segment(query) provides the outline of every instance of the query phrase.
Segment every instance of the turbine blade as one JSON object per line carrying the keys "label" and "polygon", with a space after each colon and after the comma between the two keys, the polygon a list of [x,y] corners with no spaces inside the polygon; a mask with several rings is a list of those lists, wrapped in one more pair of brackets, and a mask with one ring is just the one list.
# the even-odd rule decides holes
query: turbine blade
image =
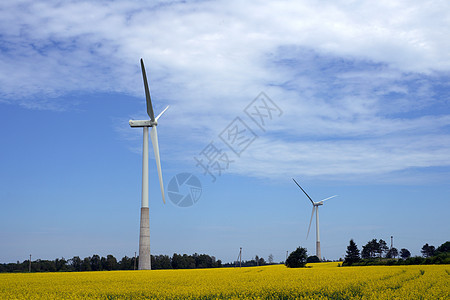
{"label": "turbine blade", "polygon": [[339,195],[336,195],[329,197],[318,202],[322,202],[330,199],[338,196]]}
{"label": "turbine blade", "polygon": [[147,112],[152,122],[153,121],[154,123],[155,119],[155,118],[151,101],[151,99],[148,85],[146,73],[143,60],[141,57],[141,60],[140,60],[143,78],[145,91],[146,96]]}
{"label": "turbine blade", "polygon": [[158,120],[169,107],[168,105],[156,118],[157,119],[155,119],[157,123]]}
{"label": "turbine blade", "polygon": [[293,180],[305,194],[309,199],[312,203],[314,206],[314,202],[310,197],[303,189],[297,182],[294,178],[292,178]]}
{"label": "turbine blade", "polygon": [[312,213],[309,225],[306,239],[307,239],[309,235],[310,229],[312,222],[315,210],[315,208],[317,207],[313,206]]}
{"label": "turbine blade", "polygon": [[159,149],[158,141],[157,132],[156,126],[153,126],[150,135],[154,151],[158,174],[162,196],[163,201],[165,204],[165,198],[163,182],[161,166],[160,160]]}

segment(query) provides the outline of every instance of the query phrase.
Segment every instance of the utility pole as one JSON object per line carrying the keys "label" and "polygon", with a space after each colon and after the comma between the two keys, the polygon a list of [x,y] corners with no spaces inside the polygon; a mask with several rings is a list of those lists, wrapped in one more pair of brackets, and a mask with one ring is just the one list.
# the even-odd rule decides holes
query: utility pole
{"label": "utility pole", "polygon": [[393,246],[393,236],[391,236],[391,245],[390,249],[392,250]]}
{"label": "utility pole", "polygon": [[242,255],[242,247],[240,247],[240,251],[237,259],[235,262],[235,268],[237,264],[237,261],[239,261],[239,266],[241,269]]}
{"label": "utility pole", "polygon": [[31,273],[31,255],[30,253],[29,266],[29,273]]}
{"label": "utility pole", "polygon": [[242,255],[242,247],[240,247],[240,252],[239,256],[240,260],[240,267],[241,269]]}
{"label": "utility pole", "polygon": [[242,257],[242,247],[240,247],[240,251],[238,257],[239,262],[239,266],[241,269]]}
{"label": "utility pole", "polygon": [[136,270],[136,253],[135,251],[134,262],[134,266],[133,270]]}

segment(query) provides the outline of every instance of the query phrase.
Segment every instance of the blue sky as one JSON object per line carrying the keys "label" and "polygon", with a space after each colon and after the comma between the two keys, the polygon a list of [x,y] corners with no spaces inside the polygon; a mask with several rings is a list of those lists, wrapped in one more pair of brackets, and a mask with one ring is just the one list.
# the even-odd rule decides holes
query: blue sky
{"label": "blue sky", "polygon": [[[145,101],[139,58],[144,58],[156,114],[167,105],[171,106],[160,120],[158,130],[164,180],[166,187],[172,177],[183,172],[192,173],[200,179],[203,189],[200,200],[193,206],[184,208],[162,203],[153,155],[150,154],[150,194],[151,248],[153,254],[207,253],[225,261],[233,261],[243,246],[243,259],[273,254],[275,261],[285,260],[285,253],[300,245],[315,253],[314,232],[305,240],[312,205],[292,181],[293,176],[316,201],[338,193],[320,209],[322,255],[331,259],[342,257],[352,237],[360,247],[373,238],[394,239],[394,246],[408,249],[417,256],[424,243],[439,245],[449,239],[450,113],[450,55],[448,1],[438,1],[420,4],[413,1],[336,1],[331,4],[315,1],[194,1],[190,2],[74,1],[4,1],[0,6],[0,237],[0,262],[23,261],[31,253],[35,259],[98,255],[133,256],[138,247],[141,182],[142,131],[128,126],[128,119],[145,119]],[[214,181],[197,166],[195,159],[211,142],[233,161]],[[255,139],[238,157],[219,137],[237,117],[253,131]],[[246,113],[246,109],[262,92],[280,109],[260,128]]]}

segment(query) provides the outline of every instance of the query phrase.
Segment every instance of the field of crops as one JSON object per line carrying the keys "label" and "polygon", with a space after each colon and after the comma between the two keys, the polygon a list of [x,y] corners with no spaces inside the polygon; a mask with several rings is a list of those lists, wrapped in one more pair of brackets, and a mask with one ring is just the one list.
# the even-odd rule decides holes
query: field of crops
{"label": "field of crops", "polygon": [[204,299],[353,299],[450,299],[449,281],[450,275],[450,265],[353,267],[337,267],[336,263],[310,264],[311,268],[289,269],[281,265],[246,268],[199,269],[191,270],[118,271],[66,273],[0,274],[0,299]]}

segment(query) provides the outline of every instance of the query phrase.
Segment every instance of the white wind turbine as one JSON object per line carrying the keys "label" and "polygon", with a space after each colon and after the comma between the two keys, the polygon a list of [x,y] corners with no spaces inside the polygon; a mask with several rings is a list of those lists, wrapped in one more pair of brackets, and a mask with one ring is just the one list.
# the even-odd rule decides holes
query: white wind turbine
{"label": "white wind turbine", "polygon": [[168,109],[169,105],[155,118],[152,105],[144,64],[142,58],[140,60],[143,78],[146,97],[147,110],[150,120],[130,120],[128,124],[132,127],[143,127],[143,153],[142,176],[142,191],[141,206],[140,227],[139,250],[139,261],[138,270],[151,270],[150,242],[149,219],[148,180],[148,160],[149,144],[148,139],[149,127],[152,127],[150,134],[155,156],[156,163],[159,179],[163,202],[165,203],[165,199],[162,175],[159,151],[157,132],[156,126],[157,126],[159,117]]}
{"label": "white wind turbine", "polygon": [[328,200],[337,196],[337,195],[332,196],[317,202],[314,202],[308,194],[303,189],[297,182],[294,178],[293,180],[309,199],[311,202],[313,206],[312,213],[308,229],[307,237],[305,238],[308,238],[310,229],[314,214],[315,211],[316,213],[316,256],[321,260],[320,238],[319,233],[319,224],[318,207],[322,205],[324,201]]}

